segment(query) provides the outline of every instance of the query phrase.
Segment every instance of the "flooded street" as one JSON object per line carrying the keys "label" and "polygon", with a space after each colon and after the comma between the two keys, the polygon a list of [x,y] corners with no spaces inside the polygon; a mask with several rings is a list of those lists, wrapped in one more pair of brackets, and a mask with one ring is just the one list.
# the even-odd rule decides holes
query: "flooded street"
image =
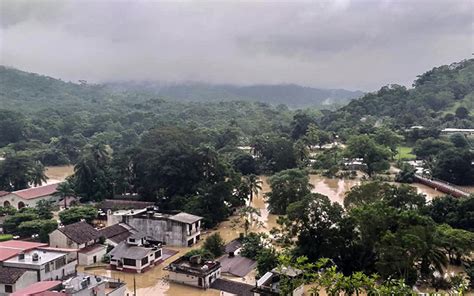
{"label": "flooded street", "polygon": [[[244,230],[240,227],[236,227],[231,221],[237,217],[230,217],[229,220],[221,223],[218,228],[203,232],[201,242],[191,248],[170,248],[180,252],[159,265],[142,274],[133,274],[109,270],[102,268],[88,270],[85,272],[120,279],[127,283],[127,292],[130,296],[133,295],[133,289],[134,277],[136,284],[136,292],[138,296],[145,295],[177,295],[196,296],[227,295],[213,289],[203,290],[174,283],[168,281],[168,272],[162,269],[168,264],[193,248],[197,248],[201,246],[203,241],[212,233],[219,232],[223,239],[228,242],[238,237]],[[360,184],[361,180],[339,179],[335,179],[323,177],[319,175],[310,175],[310,182],[314,187],[312,191],[318,193],[328,196],[331,201],[343,204],[344,196],[352,187]],[[262,189],[257,196],[254,196],[251,206],[260,209],[261,216],[257,219],[263,224],[259,227],[253,226],[250,231],[263,232],[268,233],[272,228],[277,226],[276,220],[278,216],[269,213],[264,197],[264,193],[269,192],[268,176],[260,176]],[[427,195],[427,200],[432,198],[443,194],[428,187],[420,184],[411,184],[421,193]],[[255,284],[255,270],[244,278],[229,277],[225,275],[225,278],[250,284]],[[66,172],[71,172],[72,168],[57,169],[49,170],[49,173],[56,174],[57,179],[68,174]]]}

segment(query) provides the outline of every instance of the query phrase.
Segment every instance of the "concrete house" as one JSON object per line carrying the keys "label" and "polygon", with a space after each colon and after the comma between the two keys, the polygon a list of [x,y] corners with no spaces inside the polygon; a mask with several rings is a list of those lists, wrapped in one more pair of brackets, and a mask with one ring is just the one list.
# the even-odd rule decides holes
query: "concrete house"
{"label": "concrete house", "polygon": [[90,265],[101,261],[102,257],[106,254],[106,247],[98,243],[101,236],[97,230],[87,223],[83,221],[80,222],[74,223],[57,229],[49,234],[50,246],[58,248],[73,249],[77,250],[77,256],[79,265]]}
{"label": "concrete house", "polygon": [[57,201],[58,197],[54,196],[58,183],[38,187],[25,189],[17,191],[12,192],[7,194],[6,195],[4,191],[0,196],[0,206],[11,206],[20,209],[24,207],[34,207],[39,200],[44,200]]}
{"label": "concrete house", "polygon": [[221,264],[217,261],[203,261],[199,255],[188,258],[181,257],[169,264],[165,269],[169,271],[169,280],[177,283],[194,286],[203,289],[209,288],[213,282],[220,278],[221,274]]}
{"label": "concrete house", "polygon": [[71,258],[69,253],[58,249],[50,248],[45,244],[22,241],[8,241],[0,243],[0,295],[8,295],[18,290],[29,286],[39,281],[46,281],[62,279],[76,272],[77,261]]}
{"label": "concrete house", "polygon": [[154,266],[162,259],[162,248],[160,243],[141,233],[136,233],[128,237],[127,240],[120,243],[109,253],[110,257],[110,267],[113,269],[137,273],[141,273]]}
{"label": "concrete house", "polygon": [[[299,270],[289,267],[291,268],[283,268],[281,269],[275,268],[271,271],[266,273],[259,279],[257,281],[256,286],[252,290],[255,296],[261,295],[262,296],[280,295],[280,281],[282,276],[286,276],[290,279],[296,279],[301,276],[302,272]],[[302,296],[304,293],[304,285],[295,282],[294,288],[290,295],[295,296]]]}
{"label": "concrete house", "polygon": [[199,241],[201,233],[200,230],[202,217],[182,212],[174,215],[160,213],[155,211],[154,208],[149,208],[145,211],[133,212],[124,213],[121,217],[122,222],[127,224],[138,231],[156,239],[166,245],[184,247],[193,245]]}

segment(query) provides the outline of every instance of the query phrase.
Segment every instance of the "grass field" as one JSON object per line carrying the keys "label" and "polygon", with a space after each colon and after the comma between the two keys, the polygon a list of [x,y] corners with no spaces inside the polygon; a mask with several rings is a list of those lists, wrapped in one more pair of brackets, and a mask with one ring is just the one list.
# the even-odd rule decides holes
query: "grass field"
{"label": "grass field", "polygon": [[413,154],[412,153],[412,149],[411,147],[403,146],[399,146],[397,149],[398,152],[395,158],[395,159],[399,160],[412,160],[416,158],[417,157]]}

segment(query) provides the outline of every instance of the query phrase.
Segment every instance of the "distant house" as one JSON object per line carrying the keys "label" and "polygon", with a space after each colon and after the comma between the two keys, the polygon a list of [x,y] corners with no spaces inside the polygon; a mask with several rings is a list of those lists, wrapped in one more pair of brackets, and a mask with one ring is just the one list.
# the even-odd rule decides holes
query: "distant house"
{"label": "distant house", "polygon": [[6,195],[4,191],[0,193],[0,206],[11,206],[20,209],[24,207],[34,207],[39,200],[44,200],[57,201],[58,197],[54,196],[58,184],[50,184],[48,185],[25,189],[17,191],[11,192]]}
{"label": "distant house", "polygon": [[[280,286],[281,277],[284,276],[288,277],[290,280],[290,285],[292,280],[295,280],[299,277],[302,275],[302,271],[292,268],[284,268],[280,269],[275,267],[273,270],[264,274],[257,282],[255,286],[252,290],[255,296],[261,295],[262,296],[281,295]],[[302,296],[304,292],[304,285],[299,283],[295,281],[294,284],[293,291],[288,295],[297,296]]]}
{"label": "distant house", "polygon": [[109,253],[110,257],[110,265],[112,269],[137,273],[141,273],[152,267],[162,259],[162,248],[160,243],[141,233],[137,233],[128,237],[126,241],[121,242]]}
{"label": "distant house", "polygon": [[87,223],[83,221],[75,223],[57,229],[49,234],[50,244],[52,247],[71,249],[77,249],[77,256],[79,265],[88,265],[100,262],[102,258],[106,253],[106,247],[99,244],[99,242],[101,235],[97,230]]}
{"label": "distant house", "polygon": [[458,133],[466,135],[474,135],[474,129],[468,129],[450,128],[446,128],[442,130],[441,129],[441,134],[445,134],[449,135],[450,134],[454,134]]}
{"label": "distant house", "polygon": [[115,224],[111,226],[109,226],[99,230],[100,236],[104,237],[106,240],[106,244],[110,245],[115,247],[116,246],[120,243],[128,239],[132,234],[138,232],[129,226],[125,224],[121,223],[119,224]]}
{"label": "distant house", "polygon": [[189,258],[181,257],[169,264],[165,269],[169,271],[169,280],[177,283],[194,286],[199,288],[206,289],[210,287],[212,283],[221,277],[221,264],[217,261],[202,261],[201,257],[198,255]]}
{"label": "distant house", "polygon": [[158,240],[164,244],[167,245],[183,247],[188,246],[192,246],[200,240],[200,230],[202,217],[182,212],[174,215],[156,212],[154,208],[149,208],[145,210],[135,211],[128,211],[118,215],[116,219],[127,224],[140,232],[142,232]]}
{"label": "distant house", "polygon": [[107,220],[107,225],[110,226],[117,223],[121,222],[121,215],[131,212],[133,213],[146,210],[146,208],[155,206],[153,202],[148,202],[132,200],[108,199],[103,201],[97,206],[99,210],[99,220]]}

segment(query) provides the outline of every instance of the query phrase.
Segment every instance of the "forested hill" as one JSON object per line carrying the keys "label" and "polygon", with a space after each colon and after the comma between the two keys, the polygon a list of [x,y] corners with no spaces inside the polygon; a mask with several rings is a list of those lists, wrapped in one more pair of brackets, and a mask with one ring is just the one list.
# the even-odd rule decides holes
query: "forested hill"
{"label": "forested hill", "polygon": [[293,108],[318,107],[323,107],[327,108],[344,105],[353,99],[361,97],[363,93],[359,91],[350,91],[342,89],[324,89],[305,87],[293,84],[261,85],[242,86],[228,85],[219,85],[200,83],[189,83],[167,84],[152,82],[119,82],[106,84],[110,89],[121,91],[138,91],[153,94],[172,101],[193,101],[204,102],[233,101],[237,100],[242,101],[264,102],[274,105],[283,104]]}
{"label": "forested hill", "polygon": [[404,86],[396,85],[385,86],[376,92],[367,94],[358,100],[354,100],[339,110],[326,114],[321,121],[322,125],[332,130],[351,129],[355,127],[379,125],[383,123],[390,125],[396,128],[405,128],[415,125],[438,128],[445,127],[474,128],[474,59],[472,59],[434,68],[419,76],[415,81],[412,88],[408,89]]}

